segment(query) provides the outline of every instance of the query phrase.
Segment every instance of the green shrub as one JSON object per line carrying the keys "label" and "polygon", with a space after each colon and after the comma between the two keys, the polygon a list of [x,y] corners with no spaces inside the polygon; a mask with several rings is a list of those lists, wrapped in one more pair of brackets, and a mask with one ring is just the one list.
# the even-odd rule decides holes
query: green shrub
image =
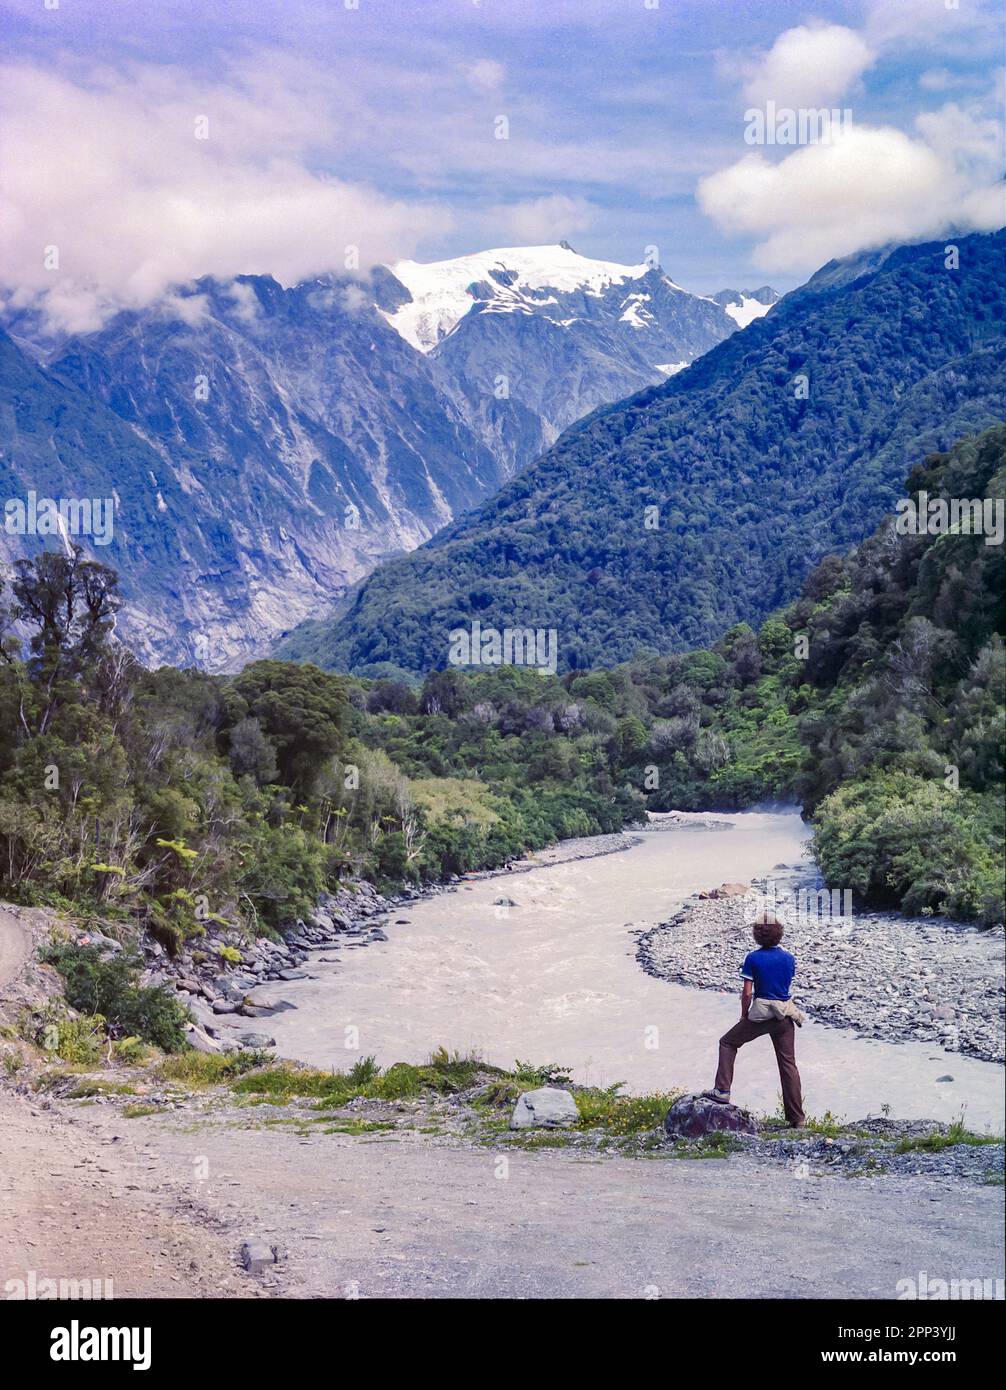
{"label": "green shrub", "polygon": [[70,1064],[92,1065],[101,1059],[106,1036],[106,1019],[99,1013],[85,1013],[76,1018],[69,1018],[57,1003],[51,1002],[40,1012],[23,1015],[21,1031],[23,1037],[48,1053]]}
{"label": "green shrub", "polygon": [[125,951],[105,958],[97,947],[67,943],[50,946],[41,956],[63,975],[65,997],[73,1009],[102,1015],[112,1035],[137,1037],[168,1052],[177,1051],[186,1045],[185,1028],[187,1013],[179,1001],[163,986],[143,986],[138,983],[143,960]]}
{"label": "green shrub", "polygon": [[950,790],[941,783],[918,778],[906,773],[884,773],[863,781],[847,783],[819,804],[815,818],[814,851],[829,885],[848,889],[876,903],[898,907],[907,913],[938,912],[988,925],[1003,920],[1003,886],[1001,870],[1002,812],[999,797],[966,790]]}

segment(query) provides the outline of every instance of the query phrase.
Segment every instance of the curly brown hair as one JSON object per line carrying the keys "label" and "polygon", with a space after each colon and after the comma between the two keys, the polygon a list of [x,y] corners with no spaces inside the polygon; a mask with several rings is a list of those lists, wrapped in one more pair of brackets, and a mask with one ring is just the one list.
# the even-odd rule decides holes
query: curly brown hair
{"label": "curly brown hair", "polygon": [[772,914],[765,912],[758,917],[751,927],[755,941],[762,947],[772,947],[777,945],[781,940],[784,934],[783,924]]}

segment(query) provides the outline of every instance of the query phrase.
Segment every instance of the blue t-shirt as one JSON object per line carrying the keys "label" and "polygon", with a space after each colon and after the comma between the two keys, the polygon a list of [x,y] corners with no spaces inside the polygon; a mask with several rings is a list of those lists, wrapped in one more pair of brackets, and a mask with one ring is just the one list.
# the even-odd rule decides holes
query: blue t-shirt
{"label": "blue t-shirt", "polygon": [[742,977],[753,981],[755,998],[783,1001],[790,999],[789,988],[796,970],[795,957],[779,946],[758,948],[747,955],[740,969]]}

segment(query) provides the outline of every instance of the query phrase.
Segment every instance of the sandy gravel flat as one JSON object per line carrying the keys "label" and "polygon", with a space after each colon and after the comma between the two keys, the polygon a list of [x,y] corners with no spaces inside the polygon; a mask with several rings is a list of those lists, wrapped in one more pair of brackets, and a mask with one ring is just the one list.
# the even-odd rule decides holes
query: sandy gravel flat
{"label": "sandy gravel flat", "polygon": [[16,1293],[16,1281],[27,1282],[33,1270],[37,1279],[111,1281],[114,1297],[166,1297],[247,1295],[259,1291],[232,1262],[233,1241],[191,1198],[155,1150],[113,1135],[122,1133],[122,1123],[96,1133],[78,1119],[41,1107],[35,1101],[0,1089],[0,1301]]}
{"label": "sandy gravel flat", "polygon": [[[236,1242],[251,1232],[283,1247],[277,1291],[301,1297],[797,1297],[894,1297],[897,1281],[926,1269],[933,1277],[1002,1277],[1001,1189],[931,1179],[808,1177],[742,1158],[693,1160],[579,1156],[567,1151],[509,1152],[507,1177],[494,1150],[415,1136],[396,1139],[233,1127],[234,1115],[198,1120],[182,1111],[129,1121],[130,1135],[149,1144],[167,1170],[177,1175],[206,1172],[204,1181],[190,1183],[194,1201],[213,1210]],[[86,1121],[97,1133],[122,1132],[123,1120],[96,1107]]]}

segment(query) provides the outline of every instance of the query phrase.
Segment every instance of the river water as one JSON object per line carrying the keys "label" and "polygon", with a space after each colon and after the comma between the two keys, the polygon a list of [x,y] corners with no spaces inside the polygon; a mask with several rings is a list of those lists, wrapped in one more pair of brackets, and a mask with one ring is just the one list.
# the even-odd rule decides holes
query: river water
{"label": "river water", "polygon": [[[566,1064],[577,1081],[604,1086],[621,1080],[629,1091],[709,1087],[714,1076],[717,1038],[739,1017],[738,996],[671,984],[645,974],[636,962],[634,931],[667,919],[689,895],[728,880],[747,881],[802,858],[808,831],[797,813],[750,812],[716,816],[727,828],[703,828],[699,818],[682,826],[641,832],[641,842],[622,852],[464,883],[456,890],[402,907],[386,926],[389,942],[341,949],[337,965],[310,964],[318,978],[284,983],[281,996],[297,1007],[267,1021],[281,1053],[321,1067],[347,1069],[358,1056],[374,1054],[381,1065],[424,1060],[435,1047],[479,1052],[489,1061],[508,1066],[516,1059]],[[969,1126],[1003,1132],[1003,1068],[946,1051],[931,1043],[888,1044],[808,1021],[796,1036],[808,1114],[832,1113],[855,1120],[889,1105],[892,1117],[954,1120],[965,1106]],[[776,1110],[779,1088],[771,1042],[763,1037],[739,1052],[733,1091],[735,1102],[764,1113]],[[513,908],[494,905],[502,895],[515,900]]]}

